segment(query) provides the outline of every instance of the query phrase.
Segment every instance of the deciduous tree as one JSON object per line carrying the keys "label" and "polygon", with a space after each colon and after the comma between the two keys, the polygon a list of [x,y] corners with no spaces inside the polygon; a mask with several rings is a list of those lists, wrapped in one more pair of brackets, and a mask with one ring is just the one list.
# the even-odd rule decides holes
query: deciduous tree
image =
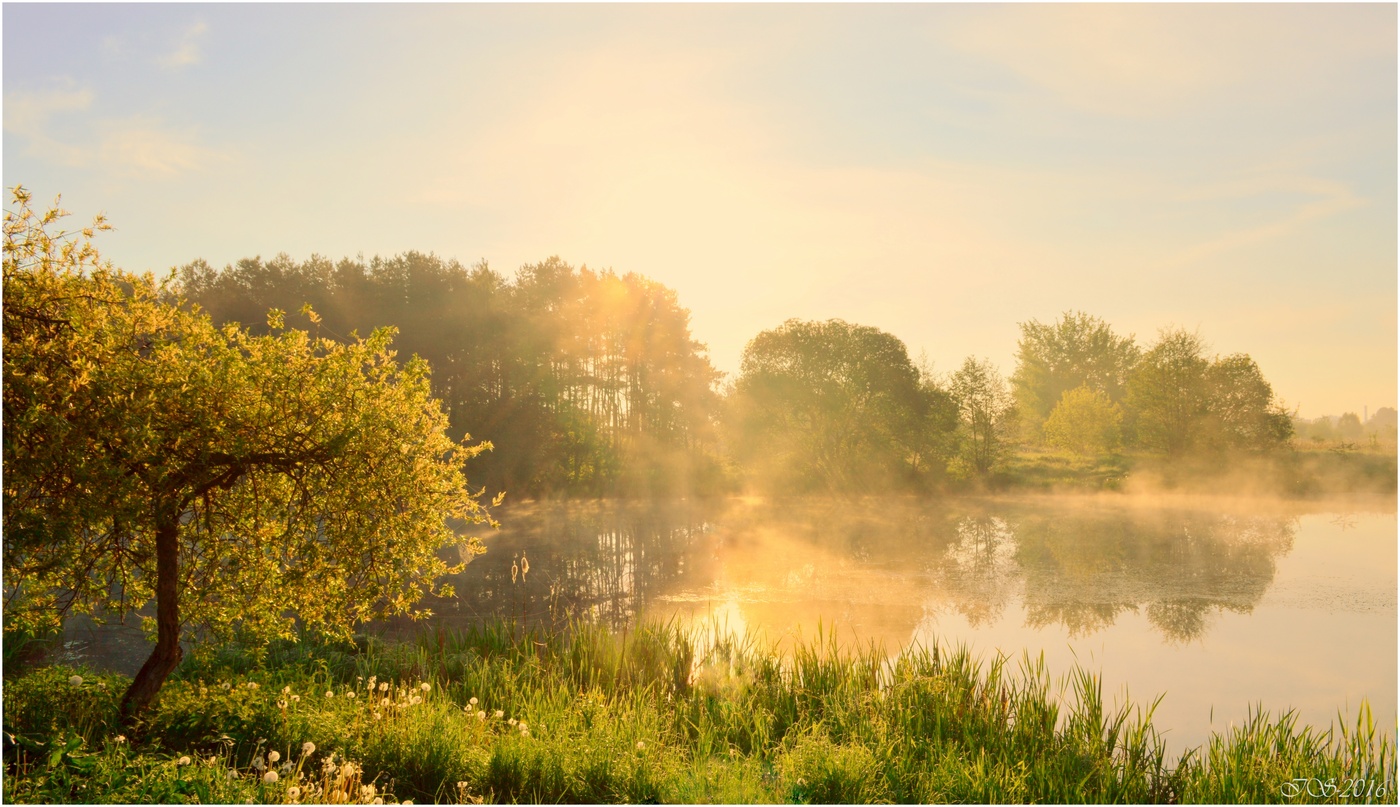
{"label": "deciduous tree", "polygon": [[1044,432],[1047,441],[1051,444],[1082,455],[1102,454],[1118,447],[1121,437],[1122,409],[1101,392],[1082,386],[1065,392],[1045,423]]}
{"label": "deciduous tree", "polygon": [[130,721],[150,703],[181,658],[180,637],[196,625],[210,636],[293,637],[296,618],[309,629],[347,634],[356,623],[383,614],[411,613],[425,592],[449,593],[436,581],[449,570],[436,551],[461,541],[447,521],[487,522],[486,510],[466,487],[462,462],[488,446],[456,444],[445,435],[446,417],[430,393],[426,363],[396,361],[389,330],[341,343],[284,327],[282,311],[267,314],[269,333],[256,337],[234,325],[216,329],[207,316],[175,304],[166,285],[104,265],[90,243],[92,230],[70,235],[47,232],[61,213],[34,214],[26,191],[17,187],[4,224],[4,615],[6,629],[58,624],[66,612],[127,613],[155,601],[155,648],[123,698],[122,713]]}
{"label": "deciduous tree", "polygon": [[1021,337],[1018,343],[1017,366],[1011,380],[1017,404],[1026,432],[1033,437],[1039,436],[1041,428],[1065,392],[1084,386],[1105,396],[1110,402],[1120,403],[1124,397],[1128,378],[1140,354],[1132,336],[1120,337],[1102,320],[1082,312],[1066,312],[1056,323],[1046,325],[1034,320],[1021,324]]}
{"label": "deciduous tree", "polygon": [[958,406],[962,449],[962,457],[977,474],[985,474],[991,470],[1007,446],[1014,408],[1014,400],[1004,380],[990,360],[968,357],[960,368],[951,376],[949,389]]}

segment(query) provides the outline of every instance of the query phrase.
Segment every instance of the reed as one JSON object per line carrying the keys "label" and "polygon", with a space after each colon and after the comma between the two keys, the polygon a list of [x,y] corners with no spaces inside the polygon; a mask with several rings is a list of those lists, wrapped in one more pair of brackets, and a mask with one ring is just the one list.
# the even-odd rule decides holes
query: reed
{"label": "reed", "polygon": [[978,659],[964,647],[911,647],[892,659],[877,645],[844,650],[828,631],[782,648],[711,625],[693,632],[665,622],[615,632],[590,624],[562,629],[492,623],[460,632],[431,631],[410,642],[329,644],[310,639],[253,653],[230,647],[196,653],[177,673],[137,735],[119,737],[115,700],[126,684],[121,677],[52,666],[5,679],[5,799],[16,802],[335,801],[548,802],[1133,802],[1395,802],[1395,735],[1378,729],[1368,709],[1325,730],[1297,725],[1296,715],[1252,711],[1250,720],[1173,759],[1151,722],[1156,703],[1108,705],[1098,676],[1080,667],[1053,678],[1042,657]]}

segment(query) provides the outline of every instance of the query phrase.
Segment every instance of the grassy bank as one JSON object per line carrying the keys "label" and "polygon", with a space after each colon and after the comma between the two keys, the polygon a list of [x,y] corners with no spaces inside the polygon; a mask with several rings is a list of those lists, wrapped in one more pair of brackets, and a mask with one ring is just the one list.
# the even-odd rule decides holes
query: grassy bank
{"label": "grassy bank", "polygon": [[1094,675],[1077,669],[1058,679],[1033,660],[979,664],[964,651],[911,649],[890,664],[879,649],[847,654],[820,638],[783,656],[748,641],[688,635],[664,625],[615,634],[592,626],[549,635],[497,624],[460,635],[435,635],[412,644],[280,645],[259,653],[235,648],[197,654],[183,664],[140,731],[122,737],[114,717],[126,678],[54,666],[6,678],[4,690],[4,799],[13,802],[369,802],[380,801],[669,802],[1166,802],[1395,801],[1396,763],[1391,730],[1377,730],[1364,709],[1354,725],[1322,732],[1265,714],[1173,760],[1150,723],[1151,706],[1108,709]]}

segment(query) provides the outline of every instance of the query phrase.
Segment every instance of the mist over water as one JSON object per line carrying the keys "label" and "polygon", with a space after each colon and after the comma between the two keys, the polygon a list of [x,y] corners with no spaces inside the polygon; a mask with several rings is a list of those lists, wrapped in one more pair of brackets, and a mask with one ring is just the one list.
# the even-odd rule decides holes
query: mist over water
{"label": "mist over water", "polygon": [[[587,618],[622,627],[642,617],[755,634],[775,644],[833,633],[843,645],[879,642],[892,654],[914,643],[967,644],[983,658],[1044,654],[1052,674],[1061,675],[1076,663],[1101,673],[1107,699],[1127,694],[1141,706],[1166,693],[1153,720],[1176,748],[1198,745],[1210,731],[1241,723],[1253,705],[1275,712],[1294,707],[1306,723],[1326,727],[1341,712],[1351,720],[1364,697],[1383,726],[1396,716],[1396,520],[1393,501],[1368,507],[1125,497],[1028,497],[929,501],[907,498],[541,503],[508,509],[503,528],[455,581],[459,600],[438,602],[428,628],[462,626],[497,614],[535,624]],[[393,623],[391,633],[425,629],[422,624]],[[524,556],[531,571],[511,581]]]}

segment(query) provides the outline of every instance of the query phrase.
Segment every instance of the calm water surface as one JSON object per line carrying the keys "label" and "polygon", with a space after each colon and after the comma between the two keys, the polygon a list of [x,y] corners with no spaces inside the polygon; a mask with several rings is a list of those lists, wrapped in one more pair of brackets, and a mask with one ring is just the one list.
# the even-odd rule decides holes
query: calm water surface
{"label": "calm water surface", "polygon": [[[1244,721],[1250,708],[1297,709],[1303,722],[1325,726],[1368,700],[1381,728],[1396,725],[1397,655],[1397,524],[1393,501],[1371,508],[1307,512],[1291,505],[1150,504],[1115,499],[1003,499],[930,503],[909,500],[680,502],[661,504],[582,503],[522,505],[501,512],[502,530],[487,537],[488,549],[455,580],[459,600],[436,603],[432,626],[462,626],[499,613],[533,622],[585,617],[619,626],[644,618],[674,619],[760,634],[773,642],[834,630],[842,642],[882,642],[891,653],[914,643],[966,644],[981,656],[1043,654],[1053,676],[1078,663],[1102,674],[1106,698],[1127,694],[1143,705],[1165,692],[1153,721],[1176,749],[1200,744],[1210,731]],[[511,568],[524,555],[530,574],[512,584]]]}

